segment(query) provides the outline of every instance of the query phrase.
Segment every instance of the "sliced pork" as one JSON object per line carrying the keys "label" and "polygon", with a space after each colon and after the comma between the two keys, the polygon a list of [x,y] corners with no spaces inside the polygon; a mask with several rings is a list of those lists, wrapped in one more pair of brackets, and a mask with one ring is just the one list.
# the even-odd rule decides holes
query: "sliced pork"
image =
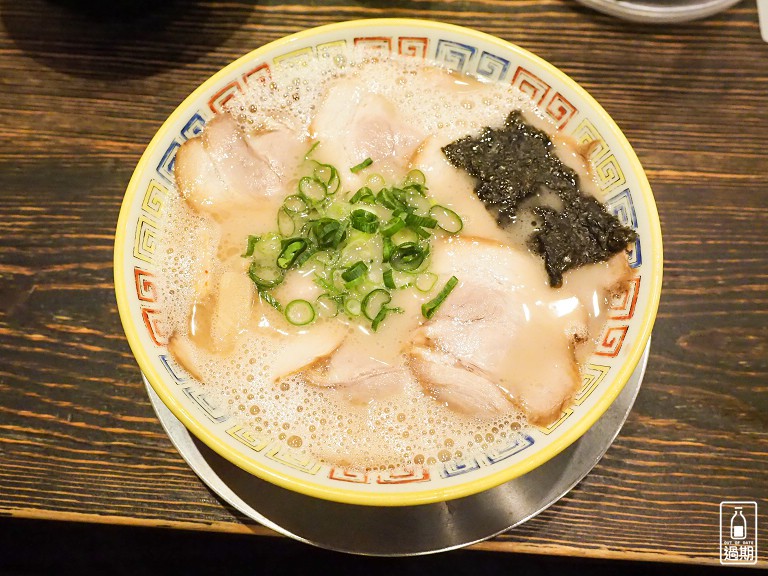
{"label": "sliced pork", "polygon": [[320,160],[334,165],[341,171],[343,180],[350,189],[362,184],[365,174],[356,175],[348,170],[369,158],[373,160],[372,170],[390,180],[394,176],[401,178],[413,153],[426,136],[407,123],[390,100],[381,95],[369,92],[360,80],[351,78],[340,80],[332,84],[320,105],[310,127],[310,133],[320,144],[314,156]]}
{"label": "sliced pork", "polygon": [[404,385],[412,380],[412,376],[407,368],[399,361],[387,362],[366,351],[361,350],[360,346],[353,343],[351,337],[321,362],[316,364],[302,375],[311,384],[322,387],[331,387],[343,392],[345,398],[355,404],[364,404],[374,400],[380,400],[402,391]]}
{"label": "sliced pork", "polygon": [[276,197],[285,193],[284,187],[290,171],[294,169],[306,145],[298,134],[288,129],[281,129],[259,132],[245,132],[229,114],[218,114],[210,121],[201,135],[186,142],[177,153],[175,164],[175,173],[178,189],[189,204],[199,212],[208,214],[221,222],[243,208],[258,209],[263,199]]}
{"label": "sliced pork", "polygon": [[322,323],[313,326],[310,330],[297,330],[292,333],[280,333],[266,328],[255,336],[271,339],[276,351],[269,364],[268,373],[268,379],[273,382],[278,382],[286,378],[319,365],[329,358],[341,345],[347,333],[345,327],[337,323]]}
{"label": "sliced pork", "polygon": [[456,275],[460,282],[433,317],[415,332],[408,349],[412,369],[426,391],[453,408],[467,413],[485,416],[497,415],[517,407],[523,410],[531,422],[544,425],[555,419],[570,400],[579,383],[578,371],[573,351],[572,326],[585,323],[584,310],[576,306],[562,314],[550,305],[568,295],[548,287],[546,275],[538,260],[528,253],[500,244],[479,240],[455,239],[449,242],[435,243],[433,269],[444,278]]}

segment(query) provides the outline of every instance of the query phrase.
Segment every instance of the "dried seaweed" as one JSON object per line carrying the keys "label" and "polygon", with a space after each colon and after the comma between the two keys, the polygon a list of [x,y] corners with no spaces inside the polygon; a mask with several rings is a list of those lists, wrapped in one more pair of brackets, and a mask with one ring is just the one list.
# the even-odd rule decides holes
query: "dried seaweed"
{"label": "dried seaweed", "polygon": [[520,203],[543,190],[553,191],[562,201],[562,210],[558,211],[550,207],[538,206],[533,210],[541,217],[541,223],[530,239],[531,248],[543,257],[550,284],[555,287],[562,285],[562,275],[566,271],[586,264],[605,261],[623,250],[636,239],[636,232],[622,225],[598,200],[580,191],[578,176],[555,155],[551,141],[545,133],[527,124],[519,111],[512,111],[501,129],[484,128],[478,137],[465,137],[446,146],[442,150],[451,164],[465,170],[477,180],[475,192],[488,208],[497,214],[498,224],[505,226],[515,220]]}

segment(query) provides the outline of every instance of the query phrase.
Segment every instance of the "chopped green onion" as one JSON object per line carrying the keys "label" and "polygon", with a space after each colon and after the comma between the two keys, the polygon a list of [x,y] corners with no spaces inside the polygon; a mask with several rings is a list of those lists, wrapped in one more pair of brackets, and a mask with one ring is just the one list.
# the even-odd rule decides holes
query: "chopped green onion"
{"label": "chopped green onion", "polygon": [[423,172],[417,169],[413,169],[407,173],[404,183],[404,187],[412,185],[424,186],[426,182],[426,178]]}
{"label": "chopped green onion", "polygon": [[246,251],[240,256],[244,257],[251,257],[253,254],[255,249],[256,243],[260,241],[260,236],[250,235],[249,234],[248,238]]}
{"label": "chopped green onion", "polygon": [[422,185],[416,184],[409,184],[404,187],[405,191],[410,191],[414,192],[419,195],[420,198],[426,199],[426,195],[427,187]]}
{"label": "chopped green onion", "polygon": [[354,264],[346,269],[341,275],[341,278],[346,282],[350,282],[354,280],[363,276],[368,270],[368,266],[362,261],[359,261]]}
{"label": "chopped green onion", "polygon": [[373,160],[369,157],[350,169],[351,173],[357,173],[369,166],[373,163]]}
{"label": "chopped green onion", "polygon": [[432,204],[425,194],[418,189],[415,185],[410,185],[404,189],[403,200],[409,207],[409,211],[418,214],[423,215],[427,214]]}
{"label": "chopped green onion", "polygon": [[381,323],[385,319],[389,309],[385,307],[382,307],[372,322],[371,327],[374,332],[376,331]]}
{"label": "chopped green onion", "polygon": [[311,228],[311,233],[320,248],[325,249],[329,248],[336,249],[346,236],[346,223],[330,218],[322,218],[312,223]]}
{"label": "chopped green onion", "polygon": [[335,171],[333,178],[329,182],[327,186],[327,195],[333,195],[340,189],[341,181],[337,173]]}
{"label": "chopped green onion", "polygon": [[290,268],[295,263],[297,259],[308,247],[308,241],[304,238],[293,238],[282,241],[282,249],[277,259],[277,266],[284,270]]}
{"label": "chopped green onion", "polygon": [[297,299],[299,300],[294,300],[287,304],[285,308],[285,317],[292,325],[302,326],[311,323],[315,318],[315,311],[311,304],[307,300]]}
{"label": "chopped green onion", "polygon": [[412,213],[408,213],[405,218],[405,222],[408,226],[417,227],[421,227],[432,228],[436,227],[438,221],[433,218],[420,216]]}
{"label": "chopped green onion", "polygon": [[435,205],[430,208],[429,214],[437,222],[437,226],[446,232],[453,234],[460,232],[463,228],[463,222],[456,212],[442,205]]}
{"label": "chopped green onion", "polygon": [[402,195],[402,190],[383,188],[376,196],[376,202],[381,205],[391,210],[401,210],[405,212],[410,211],[410,208],[405,201],[404,197],[399,199],[398,195]]}
{"label": "chopped green onion", "polygon": [[337,299],[332,297],[328,294],[322,294],[315,300],[315,305],[318,316],[322,318],[329,318],[337,316],[339,311],[339,303]]}
{"label": "chopped green onion", "polygon": [[422,264],[425,258],[425,252],[423,248],[414,242],[406,242],[394,247],[389,262],[393,269],[400,271],[414,271]]}
{"label": "chopped green onion", "polygon": [[380,257],[381,251],[380,242],[377,236],[372,236],[354,229],[350,229],[350,237],[343,247],[340,257],[340,262],[342,266],[346,267],[360,260],[367,263],[371,263]]}
{"label": "chopped green onion", "polygon": [[394,248],[394,244],[390,236],[384,236],[383,239],[382,262],[389,262],[390,258],[391,258],[391,254]]}
{"label": "chopped green onion", "polygon": [[350,198],[349,203],[354,204],[360,202],[364,202],[370,204],[375,203],[375,197],[371,189],[367,187],[362,187]]}
{"label": "chopped green onion", "polygon": [[[368,174],[364,184],[355,193],[333,196],[341,187],[340,174],[334,166],[309,159],[320,142],[315,142],[305,157],[313,166],[307,175],[299,179],[296,192],[286,197],[278,210],[277,219],[278,233],[250,236],[243,256],[251,259],[248,274],[256,286],[260,298],[283,313],[290,323],[302,326],[321,318],[332,318],[343,310],[350,318],[365,315],[375,332],[390,313],[403,312],[400,308],[389,307],[394,291],[415,288],[422,292],[432,292],[439,278],[427,266],[430,250],[429,239],[435,227],[452,234],[460,231],[464,224],[454,211],[440,205],[432,206],[427,191],[425,174],[419,170],[411,170],[400,185],[388,186],[381,174]],[[271,289],[283,282],[287,271],[306,265],[323,293],[315,301],[293,300],[284,307],[271,293]],[[453,276],[434,299],[421,307],[424,316],[430,319],[459,280]],[[350,169],[354,173],[362,171],[374,162],[369,158]],[[372,265],[381,267],[384,262],[381,274],[370,273]]]}
{"label": "chopped green onion", "polygon": [[430,237],[431,233],[423,228],[419,227],[412,227],[411,229],[421,238],[425,239]]}
{"label": "chopped green onion", "polygon": [[265,261],[270,260],[274,261],[281,249],[281,239],[279,234],[275,233],[269,233],[262,235],[261,240],[256,245],[253,256],[255,260]]}
{"label": "chopped green onion", "polygon": [[353,228],[369,234],[373,234],[378,230],[379,224],[379,220],[377,215],[369,211],[361,209],[357,209],[352,212],[350,216],[350,223]]}
{"label": "chopped green onion", "polygon": [[315,177],[322,182],[327,185],[333,178],[335,174],[336,170],[333,166],[326,164],[318,164],[315,169],[313,173]]}
{"label": "chopped green onion", "polygon": [[300,213],[305,211],[308,207],[307,203],[305,199],[298,195],[289,195],[284,201],[283,205],[283,209],[291,213]]}
{"label": "chopped green onion", "polygon": [[248,274],[251,279],[259,289],[268,289],[278,285],[284,280],[284,273],[280,270],[275,268],[262,265],[256,262],[252,262],[249,267]]}
{"label": "chopped green onion", "polygon": [[390,237],[400,230],[405,227],[405,221],[398,217],[394,217],[382,226],[380,231],[382,235],[386,237]]}
{"label": "chopped green onion", "polygon": [[418,275],[414,283],[415,287],[422,292],[429,292],[433,288],[436,283],[438,278],[437,275],[431,272],[426,272]]}
{"label": "chopped green onion", "polygon": [[413,228],[403,228],[396,233],[392,236],[392,240],[395,245],[399,245],[408,242],[418,242],[420,237]]}
{"label": "chopped green onion", "polygon": [[362,301],[361,309],[366,318],[373,321],[383,307],[384,308],[391,300],[391,295],[387,290],[379,288],[371,291],[366,295]]}
{"label": "chopped green onion", "polygon": [[333,194],[339,189],[340,181],[336,168],[334,166],[326,164],[318,164],[314,171],[315,178],[321,181],[326,186],[327,194]]}
{"label": "chopped green onion", "polygon": [[444,301],[458,283],[458,279],[454,276],[452,276],[434,299],[426,303],[422,304],[422,313],[425,318],[429,319],[433,316]]}
{"label": "chopped green onion", "polygon": [[282,236],[290,236],[294,233],[296,228],[296,224],[292,216],[285,208],[281,208],[278,212],[277,222],[278,230]]}
{"label": "chopped green onion", "polygon": [[391,289],[396,289],[397,287],[393,277],[393,273],[392,269],[387,269],[383,274],[383,281],[386,288]]}
{"label": "chopped green onion", "polygon": [[359,316],[361,312],[361,304],[360,300],[350,297],[344,298],[344,308],[346,313],[351,316]]}
{"label": "chopped green onion", "polygon": [[312,153],[319,146],[320,142],[316,141],[307,152],[304,157],[305,160],[309,160],[310,157]]}
{"label": "chopped green onion", "polygon": [[321,201],[327,196],[327,189],[326,184],[316,178],[307,176],[300,179],[298,189],[301,196],[310,201],[317,202]]}
{"label": "chopped green onion", "polygon": [[309,243],[307,249],[303,251],[296,259],[293,265],[298,268],[302,266],[305,263],[314,255],[317,250],[316,246]]}
{"label": "chopped green onion", "polygon": [[264,290],[259,290],[258,293],[261,298],[267,303],[278,311],[282,312],[282,306],[278,300],[268,292]]}
{"label": "chopped green onion", "polygon": [[391,196],[396,202],[399,206],[399,208],[405,212],[411,211],[407,201],[407,195],[405,191],[401,189],[393,186],[390,190]]}
{"label": "chopped green onion", "polygon": [[385,187],[386,183],[383,177],[379,174],[372,174],[367,177],[365,184],[367,187],[371,188],[372,191],[377,192]]}
{"label": "chopped green onion", "polygon": [[378,313],[372,322],[371,327],[374,332],[377,331],[379,326],[390,312],[399,313],[403,312],[401,308],[390,308],[386,306],[383,306]]}
{"label": "chopped green onion", "polygon": [[344,283],[344,288],[348,291],[355,291],[355,289],[362,285],[365,279],[364,275]]}
{"label": "chopped green onion", "polygon": [[338,292],[336,286],[330,281],[320,276],[315,276],[314,281],[317,285],[326,290],[330,293],[334,293]]}
{"label": "chopped green onion", "polygon": [[336,263],[339,257],[338,253],[334,251],[324,250],[319,250],[313,254],[313,255],[317,263],[322,267],[327,267],[331,266]]}

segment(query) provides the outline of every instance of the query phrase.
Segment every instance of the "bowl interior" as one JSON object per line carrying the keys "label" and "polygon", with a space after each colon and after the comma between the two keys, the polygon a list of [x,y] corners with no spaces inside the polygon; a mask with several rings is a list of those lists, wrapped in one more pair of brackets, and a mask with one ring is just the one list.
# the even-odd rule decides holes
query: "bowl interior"
{"label": "bowl interior", "polygon": [[[207,80],[179,106],[158,131],[139,162],[126,193],[119,218],[115,250],[115,284],[120,315],[134,355],[159,397],[195,435],[231,462],[264,479],[308,495],[347,503],[373,505],[410,505],[434,502],[470,495],[512,479],[544,463],[580,437],[616,398],[637,364],[649,338],[659,300],[662,262],[661,236],[654,200],[641,166],[626,139],[607,113],[580,87],[556,68],[521,48],[476,31],[429,21],[387,19],[349,22],[312,29],[266,45],[237,60]],[[275,69],[340,51],[350,46],[362,47],[374,53],[395,54],[434,61],[455,70],[516,86],[556,123],[558,130],[582,144],[592,142],[590,160],[606,205],[621,221],[636,230],[639,236],[630,254],[630,265],[637,270],[627,292],[615,298],[598,346],[584,368],[582,385],[573,403],[550,427],[523,429],[499,448],[436,464],[364,473],[327,465],[298,452],[276,438],[258,435],[210,398],[204,387],[177,365],[168,351],[158,282],[158,241],[168,210],[168,198],[175,193],[173,169],[176,152],[186,140],[200,133],[208,121],[250,83],[267,80]]]}

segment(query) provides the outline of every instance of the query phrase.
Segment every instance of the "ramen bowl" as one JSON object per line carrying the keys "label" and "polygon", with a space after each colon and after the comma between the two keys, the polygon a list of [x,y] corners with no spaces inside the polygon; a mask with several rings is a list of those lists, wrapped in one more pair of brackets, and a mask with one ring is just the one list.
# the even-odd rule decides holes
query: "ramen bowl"
{"label": "ramen bowl", "polygon": [[[477,31],[436,22],[402,19],[377,19],[342,23],[305,30],[254,50],[210,77],[173,112],[152,139],[136,168],[125,195],[117,227],[114,265],[118,309],[131,349],[141,369],[163,403],[198,438],[231,463],[267,481],[302,494],[348,504],[379,506],[403,506],[433,503],[476,494],[518,477],[545,463],[581,437],[609,407],[635,370],[650,337],[661,290],[662,248],[659,222],[652,193],[637,157],[619,128],[588,93],[557,68],[515,45]],[[174,156],[185,141],[201,133],[208,121],[251,83],[268,80],[275,69],[331,55],[352,46],[380,56],[391,54],[432,61],[439,65],[483,79],[511,84],[526,94],[562,134],[585,146],[602,200],[621,222],[637,231],[638,238],[629,252],[629,265],[636,271],[626,291],[612,297],[608,317],[593,354],[583,367],[581,384],[571,405],[548,427],[523,427],[490,448],[445,461],[380,470],[364,471],[327,464],[288,445],[284,440],[255,431],[214,398],[211,391],[184,370],[169,353],[161,290],[158,246],[168,214],[170,197],[177,193],[174,184]]]}

